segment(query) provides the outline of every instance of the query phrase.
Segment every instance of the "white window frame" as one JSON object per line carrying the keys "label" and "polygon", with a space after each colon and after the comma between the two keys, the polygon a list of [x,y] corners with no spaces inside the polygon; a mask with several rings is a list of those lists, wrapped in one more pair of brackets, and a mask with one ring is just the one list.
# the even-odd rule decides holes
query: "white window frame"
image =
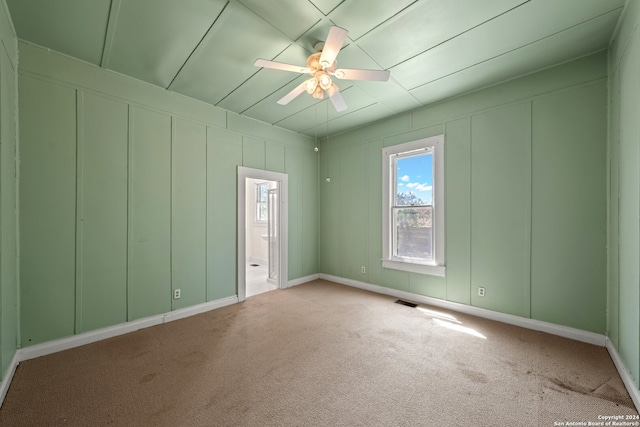
{"label": "white window frame", "polygon": [[[445,245],[444,166],[444,134],[383,148],[382,163],[383,189],[382,200],[383,210],[382,214],[383,224],[383,252],[382,267],[387,268],[444,277],[445,273]],[[432,215],[433,237],[432,241],[433,247],[433,260],[429,262],[422,262],[414,259],[393,257],[393,223],[392,207],[397,187],[393,157],[413,152],[426,151],[432,149],[433,153],[433,201]]]}

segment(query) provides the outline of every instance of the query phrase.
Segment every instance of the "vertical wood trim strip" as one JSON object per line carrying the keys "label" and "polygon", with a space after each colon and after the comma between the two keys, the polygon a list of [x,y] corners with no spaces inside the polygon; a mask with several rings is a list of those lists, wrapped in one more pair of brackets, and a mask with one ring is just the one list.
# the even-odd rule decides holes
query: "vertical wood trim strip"
{"label": "vertical wood trim strip", "polygon": [[205,290],[205,301],[209,302],[209,270],[208,245],[209,241],[208,236],[208,221],[209,209],[208,205],[209,193],[208,184],[209,164],[208,166],[209,159],[208,155],[209,127],[205,126],[204,140],[205,156],[204,185],[205,191],[204,198],[204,227],[205,245],[204,247],[205,251],[204,256],[205,266],[205,284],[204,282]]}
{"label": "vertical wood trim strip", "polygon": [[472,163],[473,159],[472,154],[472,121],[471,116],[467,116],[468,126],[468,156],[469,160],[468,203],[468,228],[469,232],[468,249],[468,277],[469,295],[468,304],[471,305],[471,296],[473,291],[472,280],[472,253],[471,249],[472,245],[471,239],[472,233],[472,194],[472,187],[473,183],[472,178]]}
{"label": "vertical wood trim strip", "polygon": [[[7,214],[7,208],[2,202],[4,191],[4,183],[2,178],[4,169],[4,151],[6,146],[10,143],[9,139],[5,140],[0,132],[0,269],[4,262],[6,256],[3,249],[3,236],[4,234],[3,219]],[[10,110],[6,111],[2,108],[2,99],[8,96],[10,90],[10,86],[5,89],[4,84],[0,84],[0,130],[7,124],[3,117],[9,117],[12,113]],[[4,374],[3,368],[5,363],[4,363],[2,350],[6,347],[4,334],[0,333],[0,379]],[[4,70],[3,66],[5,59],[9,57],[8,52],[6,56],[0,51],[0,81],[4,82]],[[2,307],[2,302],[5,297],[3,293],[4,284],[0,273],[0,307]],[[4,329],[2,323],[4,322],[0,314],[0,331]],[[0,42],[3,42],[2,38]]]}
{"label": "vertical wood trim strip", "polygon": [[190,63],[196,55],[198,53],[204,49],[206,42],[210,40],[212,36],[212,30],[214,26],[223,15],[224,14],[225,18],[230,13],[227,9],[230,3],[228,0],[227,2],[218,15],[212,22],[206,33],[203,36],[178,70],[169,84],[166,88],[168,90],[172,90],[174,82],[178,79],[181,73]]}
{"label": "vertical wood trim strip", "polygon": [[121,0],[112,0],[108,20],[107,27],[100,66],[103,68],[108,68],[111,52],[115,35],[115,31],[117,27],[117,23],[119,14],[119,10],[121,5]]}
{"label": "vertical wood trim strip", "polygon": [[176,116],[171,116],[170,130],[169,153],[170,157],[169,160],[169,207],[169,265],[170,303],[169,305],[172,311],[176,309],[174,305],[175,300],[173,299],[174,281],[173,248],[173,240],[174,232],[173,228],[174,214],[173,202],[174,184],[174,164],[175,166],[174,157],[174,142],[176,139],[177,126],[176,124]]}
{"label": "vertical wood trim strip", "polygon": [[526,203],[525,210],[527,216],[525,219],[525,249],[527,252],[525,256],[524,276],[527,281],[524,294],[525,300],[525,313],[527,317],[531,318],[531,313],[532,271],[532,228],[533,214],[532,210],[533,184],[533,160],[532,156],[533,134],[533,99],[528,102],[529,113],[528,118],[528,124],[529,128],[527,133],[528,137],[527,145],[525,148],[525,163],[528,167],[525,172],[525,184],[528,194],[525,198]]}
{"label": "vertical wood trim strip", "polygon": [[126,222],[127,220],[125,235],[126,242],[125,249],[125,317],[128,322],[129,320],[129,271],[130,249],[129,240],[130,242],[130,225],[131,223],[129,214],[131,205],[130,201],[131,185],[130,187],[132,169],[131,166],[131,158],[132,136],[131,132],[132,120],[132,106],[127,102],[127,162],[126,166],[127,174],[126,204],[125,208],[127,213]]}
{"label": "vertical wood trim strip", "polygon": [[83,247],[82,243],[83,237],[83,171],[84,135],[84,93],[78,89],[76,92],[76,231],[75,288],[75,294],[76,298],[75,305],[75,332],[76,334],[82,331],[82,314],[83,266],[82,253]]}
{"label": "vertical wood trim strip", "polygon": [[128,175],[127,179],[128,183],[127,190],[127,260],[126,265],[127,270],[126,274],[127,290],[127,321],[131,321],[131,308],[130,304],[131,282],[131,262],[133,254],[132,248],[133,244],[132,240],[133,236],[133,208],[134,188],[133,184],[134,152],[134,137],[135,119],[134,115],[135,109],[129,104],[128,115],[129,124],[128,129]]}

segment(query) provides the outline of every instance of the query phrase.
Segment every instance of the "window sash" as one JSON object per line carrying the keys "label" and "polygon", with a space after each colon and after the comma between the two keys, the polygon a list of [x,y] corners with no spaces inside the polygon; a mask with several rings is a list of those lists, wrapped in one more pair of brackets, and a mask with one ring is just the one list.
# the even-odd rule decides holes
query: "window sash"
{"label": "window sash", "polygon": [[432,263],[434,260],[433,205],[426,205],[422,206],[414,206],[392,207],[392,226],[393,230],[392,249],[392,259],[411,262],[424,263]]}
{"label": "window sash", "polygon": [[[433,151],[433,147],[426,147],[415,150],[407,151],[391,155],[390,157],[391,161],[391,173],[392,181],[391,185],[393,186],[392,191],[392,204],[395,206],[399,206],[397,198],[398,176],[397,169],[398,171],[398,165],[397,167],[398,160],[413,157],[423,156],[425,155],[432,154],[432,163],[434,160]],[[433,181],[433,175],[432,177],[432,183]],[[433,173],[433,167],[432,170]]]}

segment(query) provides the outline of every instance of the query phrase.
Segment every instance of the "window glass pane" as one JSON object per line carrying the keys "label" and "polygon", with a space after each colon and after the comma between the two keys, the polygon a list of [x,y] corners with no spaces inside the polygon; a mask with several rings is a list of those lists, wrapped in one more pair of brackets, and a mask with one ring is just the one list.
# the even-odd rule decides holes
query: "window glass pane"
{"label": "window glass pane", "polygon": [[393,215],[395,235],[394,248],[394,257],[409,258],[429,262],[433,261],[432,239],[433,239],[432,216],[432,206],[427,207],[403,208],[393,208]]}
{"label": "window glass pane", "polygon": [[260,221],[267,221],[267,204],[265,203],[259,203],[257,207],[257,220]]}
{"label": "window glass pane", "polygon": [[396,188],[396,206],[433,205],[433,151],[428,151],[413,156],[399,157],[395,158]]}
{"label": "window glass pane", "polygon": [[257,202],[264,203],[266,203],[268,195],[269,185],[268,183],[263,183],[261,184],[257,184]]}

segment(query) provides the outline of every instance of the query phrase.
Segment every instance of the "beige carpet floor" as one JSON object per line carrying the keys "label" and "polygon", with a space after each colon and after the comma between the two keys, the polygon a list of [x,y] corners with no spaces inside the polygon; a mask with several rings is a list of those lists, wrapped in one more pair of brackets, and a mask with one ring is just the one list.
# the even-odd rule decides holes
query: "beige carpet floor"
{"label": "beige carpet floor", "polygon": [[569,422],[597,422],[599,416],[638,415],[605,348],[423,305],[413,308],[394,303],[393,298],[318,280],[290,289],[265,293],[221,309],[21,363],[18,368],[0,413],[1,426],[502,426],[554,426]]}

